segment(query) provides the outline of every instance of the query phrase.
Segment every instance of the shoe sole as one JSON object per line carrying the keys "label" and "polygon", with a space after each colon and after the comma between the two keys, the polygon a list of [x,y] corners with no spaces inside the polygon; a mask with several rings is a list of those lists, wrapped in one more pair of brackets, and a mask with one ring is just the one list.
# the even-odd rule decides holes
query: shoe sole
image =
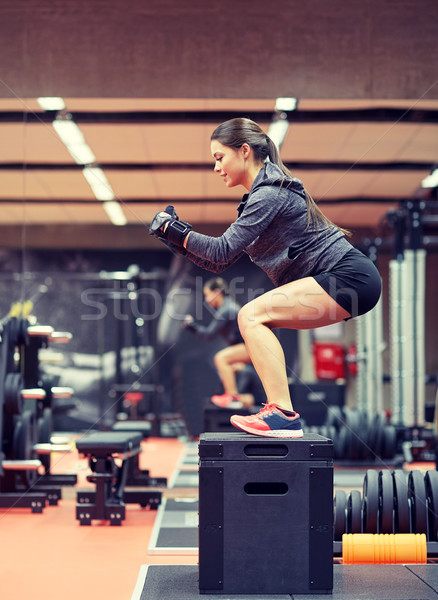
{"label": "shoe sole", "polygon": [[227,403],[218,402],[218,401],[211,400],[212,403],[216,406],[222,408],[227,408],[235,410],[238,409],[243,408],[243,404],[241,402],[237,401],[231,401]]}
{"label": "shoe sole", "polygon": [[236,424],[231,420],[232,425],[237,428],[247,433],[264,437],[292,438],[291,439],[303,437],[303,430],[274,430],[262,431],[241,425]]}

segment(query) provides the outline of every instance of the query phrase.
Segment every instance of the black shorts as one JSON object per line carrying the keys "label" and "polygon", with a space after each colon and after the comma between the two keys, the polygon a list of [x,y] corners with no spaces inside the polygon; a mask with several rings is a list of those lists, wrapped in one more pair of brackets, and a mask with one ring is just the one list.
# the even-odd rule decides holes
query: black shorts
{"label": "black shorts", "polygon": [[313,277],[321,286],[337,303],[354,317],[364,314],[373,308],[379,300],[381,292],[381,277],[373,262],[357,249],[351,248],[330,271],[319,274]]}

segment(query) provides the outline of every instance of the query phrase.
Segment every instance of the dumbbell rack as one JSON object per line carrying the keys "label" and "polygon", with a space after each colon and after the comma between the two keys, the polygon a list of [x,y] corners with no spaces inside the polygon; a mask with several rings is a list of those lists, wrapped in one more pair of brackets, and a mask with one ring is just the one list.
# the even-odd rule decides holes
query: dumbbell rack
{"label": "dumbbell rack", "polygon": [[34,325],[27,328],[28,342],[22,350],[22,367],[25,384],[35,389],[37,402],[30,407],[36,411],[38,424],[38,439],[35,447],[44,469],[44,473],[38,478],[38,487],[47,491],[51,487],[75,485],[77,481],[77,476],[73,474],[52,474],[51,469],[51,452],[70,452],[71,448],[68,444],[62,443],[53,444],[51,440],[53,429],[53,404],[55,400],[73,397],[73,389],[69,387],[62,387],[52,386],[50,381],[44,380],[40,372],[39,351],[52,343],[63,344],[70,342],[72,335],[67,332],[55,332],[51,326]]}
{"label": "dumbbell rack", "polygon": [[[6,377],[14,371],[14,353],[15,345],[23,341],[22,335],[18,335],[22,329],[17,319],[10,319],[2,324],[0,352],[0,508],[31,508],[33,513],[41,513],[46,504],[47,494],[33,491],[29,486],[29,480],[35,479],[38,470],[41,466],[41,462],[36,458],[29,443],[35,423],[29,414],[21,414],[22,406],[21,387],[22,377]],[[21,480],[28,488],[25,493],[17,489],[17,480]]]}
{"label": "dumbbell rack", "polygon": [[[50,444],[50,439],[45,443],[38,443],[39,430],[41,426],[45,400],[46,396],[45,390],[38,386],[39,380],[28,375],[33,372],[38,373],[38,350],[43,344],[47,344],[54,332],[52,327],[31,325],[27,319],[13,317],[3,322],[0,349],[0,450],[1,454],[0,475],[0,507],[30,507],[33,512],[41,512],[47,503],[56,505],[61,496],[61,489],[52,481],[44,480],[40,473],[44,467],[41,456],[46,463],[53,451],[64,452],[71,451],[70,446]],[[75,484],[76,476],[69,481]],[[25,387],[30,384],[36,387]]]}
{"label": "dumbbell rack", "polygon": [[417,470],[407,472],[400,469],[393,470],[385,469],[380,471],[369,469],[364,476],[363,491],[351,490],[348,494],[343,490],[336,490],[334,500],[334,556],[342,555],[342,534],[349,533],[395,534],[402,533],[425,533],[427,540],[427,556],[438,556],[438,472],[434,470],[424,472]]}

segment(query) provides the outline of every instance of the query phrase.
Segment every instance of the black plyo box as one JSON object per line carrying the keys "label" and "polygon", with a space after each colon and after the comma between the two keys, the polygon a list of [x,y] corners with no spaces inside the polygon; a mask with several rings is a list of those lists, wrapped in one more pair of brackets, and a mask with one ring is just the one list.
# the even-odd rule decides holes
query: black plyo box
{"label": "black plyo box", "polygon": [[242,433],[203,433],[199,440],[199,590],[201,594],[326,594],[333,592],[333,441],[316,434],[305,434],[303,438],[295,439],[266,438]]}

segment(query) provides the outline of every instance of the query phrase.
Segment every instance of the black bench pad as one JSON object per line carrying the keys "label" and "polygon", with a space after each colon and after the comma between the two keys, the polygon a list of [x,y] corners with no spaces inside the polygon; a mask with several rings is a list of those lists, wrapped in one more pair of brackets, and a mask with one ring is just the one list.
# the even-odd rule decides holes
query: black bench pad
{"label": "black bench pad", "polygon": [[91,454],[95,455],[104,453],[109,454],[125,454],[139,449],[143,437],[140,432],[114,432],[95,432],[85,435],[76,441],[76,447],[78,451],[83,454]]}

